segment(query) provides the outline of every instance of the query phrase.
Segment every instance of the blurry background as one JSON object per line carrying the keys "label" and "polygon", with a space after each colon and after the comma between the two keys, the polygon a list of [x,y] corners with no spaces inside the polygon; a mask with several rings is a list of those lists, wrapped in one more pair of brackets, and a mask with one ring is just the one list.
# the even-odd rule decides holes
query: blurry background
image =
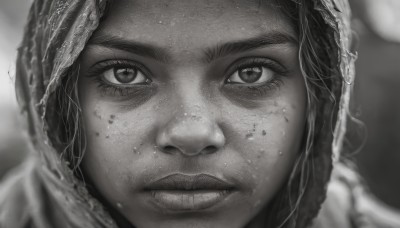
{"label": "blurry background", "polygon": [[14,64],[16,56],[16,49],[22,38],[23,29],[28,12],[30,3],[30,0],[1,0],[0,3],[0,118],[0,178],[2,177],[6,170],[14,166],[24,157],[26,150],[26,145],[18,118],[17,114],[18,112],[16,100],[13,86]]}
{"label": "blurry background", "polygon": [[[358,46],[359,58],[356,66],[357,70],[357,76],[355,90],[355,111],[356,117],[362,120],[368,127],[368,138],[364,147],[355,157],[361,173],[372,192],[387,204],[400,209],[400,94],[400,0],[350,0],[354,14],[353,25],[354,29],[359,35],[360,42]],[[24,132],[18,120],[18,110],[13,88],[14,63],[16,55],[16,49],[21,39],[24,25],[27,16],[30,0],[0,0],[0,125],[0,180],[7,170],[19,163],[25,154],[26,146],[24,139]]]}

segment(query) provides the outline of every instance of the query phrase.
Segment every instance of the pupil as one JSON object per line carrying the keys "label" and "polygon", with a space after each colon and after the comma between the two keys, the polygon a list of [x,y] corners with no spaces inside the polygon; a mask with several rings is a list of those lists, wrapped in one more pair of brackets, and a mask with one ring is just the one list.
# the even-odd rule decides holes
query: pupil
{"label": "pupil", "polygon": [[254,67],[250,68],[246,68],[239,70],[239,76],[244,82],[249,83],[253,83],[257,81],[262,75],[262,67]]}
{"label": "pupil", "polygon": [[137,71],[136,69],[128,68],[114,68],[114,74],[117,81],[121,83],[127,83],[131,82],[135,79],[137,75]]}

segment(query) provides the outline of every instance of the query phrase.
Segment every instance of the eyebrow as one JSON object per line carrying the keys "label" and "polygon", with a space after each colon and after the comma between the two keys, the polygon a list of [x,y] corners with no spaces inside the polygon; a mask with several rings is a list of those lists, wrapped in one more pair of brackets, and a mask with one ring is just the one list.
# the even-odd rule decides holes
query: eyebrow
{"label": "eyebrow", "polygon": [[145,57],[153,58],[161,62],[167,62],[170,57],[166,51],[160,47],[152,45],[124,39],[116,36],[104,35],[98,35],[93,37],[89,40],[88,45],[99,45],[108,48],[115,49],[132,53]]}
{"label": "eyebrow", "polygon": [[237,54],[242,52],[273,45],[286,44],[291,44],[297,46],[298,42],[296,38],[288,34],[280,32],[272,32],[270,33],[261,35],[256,37],[243,40],[225,43],[216,46],[211,48],[206,49],[204,53],[206,62],[211,62],[214,60],[225,56]]}
{"label": "eyebrow", "polygon": [[[246,51],[273,45],[286,44],[298,45],[297,39],[288,34],[280,32],[270,32],[270,33],[247,39],[224,43],[204,50],[204,61],[209,63],[216,59]],[[124,39],[116,36],[104,35],[95,35],[89,40],[88,45],[99,45],[108,48],[125,51],[145,57],[152,58],[161,62],[168,62],[171,58],[164,48],[153,45]]]}

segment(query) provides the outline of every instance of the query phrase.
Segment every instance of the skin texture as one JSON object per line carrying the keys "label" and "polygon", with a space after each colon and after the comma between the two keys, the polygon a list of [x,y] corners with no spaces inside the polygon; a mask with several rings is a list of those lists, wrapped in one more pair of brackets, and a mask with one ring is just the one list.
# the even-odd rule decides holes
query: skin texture
{"label": "skin texture", "polygon": [[[173,1],[153,0],[116,0],[107,15],[80,58],[79,94],[88,144],[82,167],[85,174],[105,200],[131,223],[137,227],[243,227],[250,223],[255,227],[262,222],[263,216],[258,216],[285,183],[299,153],[305,125],[306,107],[306,91],[298,60],[298,46],[295,40],[297,36],[289,21],[272,5],[251,0],[234,1],[230,0],[211,1],[203,0]],[[187,174],[208,174],[233,184],[236,190],[214,206],[204,209],[180,211],[173,211],[156,205],[152,196],[143,189],[150,182],[174,173]],[[262,37],[272,43],[247,50],[241,49],[237,52],[211,58],[213,51],[224,44]],[[114,80],[113,67],[138,69],[144,74],[140,85],[113,85],[107,79]],[[244,68],[260,67],[265,74],[265,81],[239,84],[236,80],[238,66],[244,62],[249,63]],[[154,46],[156,50],[145,54],[131,42]],[[275,37],[293,37],[285,39]],[[121,39],[127,41],[121,45]]]}

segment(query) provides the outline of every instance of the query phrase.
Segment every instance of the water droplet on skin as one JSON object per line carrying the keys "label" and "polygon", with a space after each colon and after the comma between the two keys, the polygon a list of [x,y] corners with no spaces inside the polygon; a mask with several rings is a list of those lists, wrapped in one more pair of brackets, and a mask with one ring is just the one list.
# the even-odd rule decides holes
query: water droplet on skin
{"label": "water droplet on skin", "polygon": [[133,151],[136,155],[138,153],[137,148],[138,147],[135,147],[134,146]]}
{"label": "water droplet on skin", "polygon": [[249,134],[245,134],[247,135],[245,136],[247,140],[251,140],[249,141],[254,140],[254,137],[252,133],[247,133]]}
{"label": "water droplet on skin", "polygon": [[281,151],[278,152],[280,157],[281,156],[283,155],[283,152]]}
{"label": "water droplet on skin", "polygon": [[153,154],[157,154],[157,151],[154,151]]}
{"label": "water droplet on skin", "polygon": [[185,113],[184,112],[184,116],[187,116],[189,114]]}
{"label": "water droplet on skin", "polygon": [[250,164],[253,162],[249,159],[248,161],[247,159],[247,163]]}
{"label": "water droplet on skin", "polygon": [[224,163],[224,166],[227,167],[229,165],[226,163]]}
{"label": "water droplet on skin", "polygon": [[160,21],[157,22],[160,24],[164,23],[160,20]]}
{"label": "water droplet on skin", "polygon": [[267,134],[265,130],[262,130],[262,135],[265,136]]}
{"label": "water droplet on skin", "polygon": [[281,110],[283,111],[281,112],[286,113],[286,109],[285,108]]}
{"label": "water droplet on skin", "polygon": [[116,204],[119,209],[122,209],[123,207],[124,206],[120,203],[118,203]]}

